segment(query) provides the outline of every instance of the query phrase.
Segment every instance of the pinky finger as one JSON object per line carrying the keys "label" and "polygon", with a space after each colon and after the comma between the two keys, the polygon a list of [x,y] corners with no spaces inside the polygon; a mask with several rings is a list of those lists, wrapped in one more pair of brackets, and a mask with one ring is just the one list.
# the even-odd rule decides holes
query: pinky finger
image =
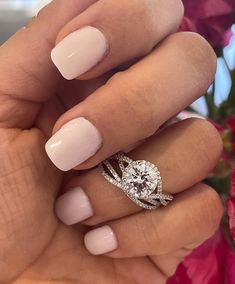
{"label": "pinky finger", "polygon": [[170,205],[158,209],[154,211],[145,211],[111,222],[104,226],[92,230],[85,235],[85,245],[88,251],[92,254],[98,255],[103,254],[113,258],[119,258],[160,255],[167,254],[181,249],[197,243],[201,243],[210,237],[217,230],[222,215],[223,209],[221,201],[219,197],[215,191],[206,185],[202,184],[198,184],[185,192],[177,195]]}

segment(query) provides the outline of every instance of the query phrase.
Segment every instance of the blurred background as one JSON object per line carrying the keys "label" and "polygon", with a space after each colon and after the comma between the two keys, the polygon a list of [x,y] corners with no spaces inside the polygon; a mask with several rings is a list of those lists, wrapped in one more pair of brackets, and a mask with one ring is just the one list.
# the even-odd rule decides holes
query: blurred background
{"label": "blurred background", "polygon": [[8,38],[13,34],[20,28],[25,25],[30,18],[34,16],[35,16],[42,6],[50,2],[50,0],[0,0],[0,44],[1,44]]}

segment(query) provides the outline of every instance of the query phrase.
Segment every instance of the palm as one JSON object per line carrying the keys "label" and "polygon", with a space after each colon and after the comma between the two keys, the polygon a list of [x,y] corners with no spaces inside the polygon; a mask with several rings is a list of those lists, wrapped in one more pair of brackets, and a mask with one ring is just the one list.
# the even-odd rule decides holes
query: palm
{"label": "palm", "polygon": [[[47,137],[48,125],[53,124],[61,109],[56,102],[51,111],[51,102],[47,102],[36,122],[37,127],[30,130],[10,129],[1,129],[0,133],[1,157],[0,175],[1,183],[0,209],[1,213],[0,226],[0,241],[3,251],[0,259],[4,268],[0,275],[0,284],[17,279],[16,283],[40,283],[54,278],[56,283],[126,283],[130,284],[144,281],[145,276],[140,269],[145,266],[144,271],[158,275],[158,270],[147,257],[129,260],[114,260],[104,257],[95,257],[88,254],[83,245],[83,238],[86,228],[80,225],[76,227],[67,227],[58,222],[53,210],[55,198],[61,187],[66,176],[56,169],[51,163],[45,154],[44,147]],[[65,96],[71,101],[64,101],[63,106],[75,104],[77,100],[74,96]]]}

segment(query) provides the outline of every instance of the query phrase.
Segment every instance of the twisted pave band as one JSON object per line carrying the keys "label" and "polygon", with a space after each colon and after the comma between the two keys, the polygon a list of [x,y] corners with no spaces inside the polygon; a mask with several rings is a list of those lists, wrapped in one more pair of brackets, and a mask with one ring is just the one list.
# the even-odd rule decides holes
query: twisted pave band
{"label": "twisted pave band", "polygon": [[[161,205],[166,206],[169,202],[173,200],[173,195],[163,193],[162,185],[162,181],[160,173],[157,167],[153,164],[147,161],[143,160],[139,160],[135,161],[131,159],[121,152],[113,156],[109,159],[102,162],[100,165],[104,178],[114,185],[119,188],[135,203],[139,206],[145,209],[152,210],[157,208]],[[116,160],[117,166],[117,171],[111,163],[111,161],[115,162]]]}

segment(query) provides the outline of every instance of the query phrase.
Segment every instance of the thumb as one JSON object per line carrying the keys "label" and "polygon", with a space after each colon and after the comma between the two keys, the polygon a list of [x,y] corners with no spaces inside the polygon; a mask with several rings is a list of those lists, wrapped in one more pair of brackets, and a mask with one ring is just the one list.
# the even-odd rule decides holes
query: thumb
{"label": "thumb", "polygon": [[10,39],[0,47],[0,127],[16,127],[25,128],[31,126],[40,109],[41,103],[49,99],[49,97],[55,93],[57,84],[60,79],[59,75],[51,61],[50,54],[58,33],[63,26],[75,16],[88,8],[93,3],[97,0],[72,0],[68,1],[60,0],[55,0],[40,11],[38,16],[32,19],[28,26],[21,29]]}

